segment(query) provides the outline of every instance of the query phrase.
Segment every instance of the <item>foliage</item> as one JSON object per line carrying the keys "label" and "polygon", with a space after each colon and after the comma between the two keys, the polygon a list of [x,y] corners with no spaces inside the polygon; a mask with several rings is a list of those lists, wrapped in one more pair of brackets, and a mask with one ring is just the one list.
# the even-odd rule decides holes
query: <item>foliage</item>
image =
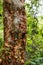
{"label": "foliage", "polygon": [[[39,28],[40,25],[39,25],[39,20],[38,20],[37,13],[38,13],[38,8],[40,5],[39,5],[40,3],[39,3],[39,0],[30,0],[31,2],[29,3],[28,4],[26,3],[26,14],[27,14],[27,46],[26,46],[26,59],[27,61],[25,62],[25,65],[41,65],[42,64],[43,65],[43,29],[42,29],[43,27],[41,29]],[[41,16],[41,19],[43,16]],[[43,26],[42,24],[41,26]],[[39,25],[39,26],[38,26]]]}
{"label": "foliage", "polygon": [[2,2],[4,1],[0,0],[0,50],[1,52],[1,47],[2,49],[4,39],[3,38],[3,16],[2,18],[3,7],[2,8],[3,3]]}

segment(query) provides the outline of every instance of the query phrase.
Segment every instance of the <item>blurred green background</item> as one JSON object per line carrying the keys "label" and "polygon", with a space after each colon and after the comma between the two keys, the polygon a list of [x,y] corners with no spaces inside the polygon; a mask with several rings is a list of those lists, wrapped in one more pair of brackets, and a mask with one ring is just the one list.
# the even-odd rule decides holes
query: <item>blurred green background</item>
{"label": "blurred green background", "polygon": [[4,29],[3,24],[3,13],[2,15],[3,11],[3,0],[0,0],[0,49],[3,45],[3,38],[4,40],[3,35],[3,29],[4,31],[3,27]]}
{"label": "blurred green background", "polygon": [[[43,16],[37,16],[37,13],[38,13],[38,9],[40,7],[40,0],[30,0],[31,2],[30,3],[25,3],[26,15],[27,16],[27,46],[26,46],[26,57],[25,58],[26,59],[25,65],[43,65]],[[2,14],[3,13],[3,1],[2,0],[0,0],[0,51],[1,51],[3,45],[3,42],[4,40],[3,39],[4,39],[3,34],[4,33],[3,30],[4,30],[4,26],[3,26],[3,15]],[[1,52],[0,52],[1,53]]]}

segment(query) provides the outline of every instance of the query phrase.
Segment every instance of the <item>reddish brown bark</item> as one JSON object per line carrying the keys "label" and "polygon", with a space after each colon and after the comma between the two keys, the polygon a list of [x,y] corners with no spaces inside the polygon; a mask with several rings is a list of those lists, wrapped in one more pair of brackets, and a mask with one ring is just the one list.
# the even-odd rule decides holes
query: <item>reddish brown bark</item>
{"label": "reddish brown bark", "polygon": [[25,57],[25,52],[26,38],[26,17],[24,5],[24,0],[4,0],[4,39],[5,45],[4,46],[5,50],[3,51],[3,55],[2,60],[3,58],[2,63],[1,65],[24,65]]}

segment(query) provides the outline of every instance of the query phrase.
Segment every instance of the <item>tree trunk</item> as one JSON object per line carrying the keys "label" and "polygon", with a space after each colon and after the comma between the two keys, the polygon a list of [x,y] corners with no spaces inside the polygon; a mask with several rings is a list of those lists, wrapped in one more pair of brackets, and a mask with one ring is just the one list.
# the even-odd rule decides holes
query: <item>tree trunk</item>
{"label": "tree trunk", "polygon": [[3,60],[1,65],[24,65],[25,57],[25,52],[26,38],[26,17],[24,4],[24,0],[4,0],[4,7],[3,8],[4,12],[3,10],[4,14],[4,41],[5,45],[4,46],[5,50],[3,52],[3,58],[2,56]]}

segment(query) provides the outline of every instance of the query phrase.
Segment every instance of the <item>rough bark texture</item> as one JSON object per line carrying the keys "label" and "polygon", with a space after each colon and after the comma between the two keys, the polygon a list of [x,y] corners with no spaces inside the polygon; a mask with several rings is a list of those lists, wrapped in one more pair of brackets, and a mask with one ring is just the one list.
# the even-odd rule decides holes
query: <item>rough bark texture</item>
{"label": "rough bark texture", "polygon": [[1,65],[24,65],[25,57],[25,52],[26,38],[26,17],[24,5],[24,0],[4,0],[4,39],[5,45],[4,46],[5,50],[3,51],[3,55],[2,60],[3,58],[2,63]]}

